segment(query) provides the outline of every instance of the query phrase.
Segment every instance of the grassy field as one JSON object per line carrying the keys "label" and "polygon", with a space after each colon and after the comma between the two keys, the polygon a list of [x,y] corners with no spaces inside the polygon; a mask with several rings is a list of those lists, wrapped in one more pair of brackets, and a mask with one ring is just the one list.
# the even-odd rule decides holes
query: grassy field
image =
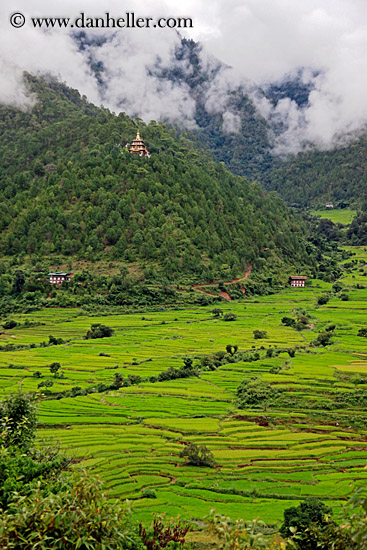
{"label": "grassy field", "polygon": [[340,209],[334,208],[336,209],[330,209],[313,211],[311,212],[313,215],[328,219],[335,223],[340,223],[344,225],[349,225],[356,214],[356,210],[344,209]]}
{"label": "grassy field", "polygon": [[[148,519],[155,511],[192,519],[201,519],[213,509],[228,516],[250,519],[258,517],[269,523],[276,523],[282,518],[283,510],[310,496],[319,496],[337,510],[359,484],[366,484],[367,430],[367,412],[363,401],[367,378],[367,339],[357,335],[359,329],[367,326],[367,250],[358,248],[346,267],[342,283],[349,300],[341,300],[341,292],[332,292],[332,285],[317,280],[304,289],[286,289],[276,295],[225,303],[221,307],[224,313],[233,312],[238,318],[230,323],[212,315],[212,307],[172,310],[140,314],[89,317],[80,310],[54,309],[13,317],[21,325],[0,334],[0,393],[10,393],[20,387],[27,391],[38,391],[38,383],[50,380],[54,384],[39,402],[39,440],[42,445],[56,439],[67,453],[81,459],[81,463],[102,477],[111,496],[129,500],[138,519]],[[225,350],[228,344],[237,345],[240,351],[258,351],[259,359],[254,361],[238,360],[224,364],[215,370],[201,369],[199,377],[153,382],[148,380],[171,367],[182,367],[184,358],[188,356],[199,366],[201,357]],[[257,377],[279,392],[281,399],[266,406],[238,409],[236,402],[236,389],[243,380]],[[140,383],[121,389],[75,397],[55,397],[62,391],[112,383],[115,373],[144,377]],[[215,454],[215,468],[186,466],[179,453],[189,441],[205,445]],[[83,338],[92,323],[103,323],[115,329],[113,337],[93,340]],[[282,317],[292,317],[308,314],[309,324],[307,330],[299,331],[282,324]],[[311,343],[330,325],[335,325],[331,345],[312,348]],[[60,362],[64,378],[55,378],[48,368],[51,362]],[[62,345],[43,347],[50,335],[65,339]],[[324,306],[317,305],[318,296],[330,291],[330,299]],[[254,339],[255,329],[267,330],[267,339]],[[143,491],[149,488],[155,491],[156,499],[145,498]],[[275,349],[274,357],[269,357],[268,348]],[[295,350],[294,358],[287,352],[290,347]]]}

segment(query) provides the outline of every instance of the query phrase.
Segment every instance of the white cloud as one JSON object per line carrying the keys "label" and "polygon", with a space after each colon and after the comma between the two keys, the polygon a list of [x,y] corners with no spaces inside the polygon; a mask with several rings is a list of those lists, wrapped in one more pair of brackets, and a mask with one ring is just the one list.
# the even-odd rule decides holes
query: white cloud
{"label": "white cloud", "polygon": [[[341,134],[357,132],[367,123],[367,70],[367,3],[363,0],[225,0],[184,0],[178,4],[172,0],[145,0],[144,4],[134,0],[127,5],[118,0],[96,0],[66,0],[61,3],[48,0],[16,0],[2,0],[0,7],[0,101],[26,107],[33,104],[21,82],[22,69],[35,73],[52,72],[87,96],[92,102],[104,104],[117,112],[121,109],[144,118],[180,120],[192,126],[195,106],[185,85],[173,84],[156,79],[152,70],[158,62],[161,67],[175,66],[174,50],[179,38],[174,30],[140,29],[109,32],[110,40],[97,50],[80,52],[66,29],[45,32],[28,24],[23,29],[13,29],[8,22],[10,14],[17,10],[27,17],[42,16],[76,17],[82,10],[89,16],[101,16],[107,11],[114,16],[123,16],[126,11],[149,17],[181,16],[193,18],[194,29],[186,34],[204,43],[203,62],[210,67],[214,55],[234,69],[222,72],[207,90],[206,105],[210,111],[223,114],[225,127],[230,128],[230,117],[236,114],[228,107],[227,92],[238,87],[241,81],[250,92],[261,113],[271,120],[282,120],[284,131],[277,144],[279,151],[296,151],[310,142],[324,148],[332,146]],[[314,90],[306,107],[300,108],[291,100],[282,100],[275,108],[249,85],[250,80],[263,86],[300,67],[313,69],[302,73],[304,81],[312,81]],[[87,52],[104,63],[106,83],[102,96],[87,61]],[[181,70],[189,70],[184,59],[180,64]]]}

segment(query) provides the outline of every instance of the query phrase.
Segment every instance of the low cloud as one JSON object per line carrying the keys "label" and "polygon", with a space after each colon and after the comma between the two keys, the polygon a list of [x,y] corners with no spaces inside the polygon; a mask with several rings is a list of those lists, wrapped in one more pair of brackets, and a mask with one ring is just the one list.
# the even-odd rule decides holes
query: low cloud
{"label": "low cloud", "polygon": [[[95,0],[66,0],[57,10],[50,7],[50,0],[18,0],[16,8],[27,17],[47,16],[76,17],[83,11],[90,16],[102,16],[108,10],[111,15],[122,16],[124,11],[134,11],[139,15],[155,17],[182,16],[193,18],[194,29],[185,35],[201,41],[203,47],[200,58],[203,67],[214,74],[218,57],[227,67],[216,73],[214,80],[202,84],[201,90],[208,112],[222,115],[224,132],[240,131],[240,119],[229,98],[229,92],[243,89],[250,95],[261,115],[281,131],[274,143],[275,149],[280,154],[302,150],[312,145],[325,149],[353,136],[367,126],[367,74],[365,67],[367,56],[367,5],[364,0],[324,0],[320,6],[319,0],[242,0],[214,0],[209,4],[203,0],[186,0],[178,6],[171,0],[146,1],[143,5],[135,0],[131,0],[128,10],[117,0],[107,0],[103,5]],[[195,126],[195,102],[188,86],[179,78],[163,79],[158,76],[164,73],[191,75],[192,67],[185,58],[177,60],[174,53],[181,40],[174,30],[143,29],[105,32],[106,40],[99,46],[90,41],[82,51],[72,32],[65,29],[49,30],[33,29],[29,23],[22,29],[13,29],[9,23],[9,16],[14,10],[13,0],[3,0],[0,7],[0,102],[23,108],[31,108],[36,98],[29,96],[22,82],[23,70],[36,74],[52,73],[87,96],[94,103],[103,104],[115,112],[123,111],[148,121],[152,119],[179,122],[190,128]],[[311,87],[308,102],[300,105],[290,98],[282,98],[275,102],[269,100],[259,91],[259,87],[265,89],[273,82],[281,82],[286,74],[291,74],[300,69],[302,81]],[[91,60],[103,68],[98,80],[91,68]],[[93,31],[94,36],[102,36],[102,32]]]}

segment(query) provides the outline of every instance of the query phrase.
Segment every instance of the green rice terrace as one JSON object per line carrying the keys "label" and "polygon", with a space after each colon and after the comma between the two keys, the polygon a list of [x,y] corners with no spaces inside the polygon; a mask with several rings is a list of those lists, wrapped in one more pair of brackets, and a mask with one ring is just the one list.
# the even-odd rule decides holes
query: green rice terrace
{"label": "green rice terrace", "polygon": [[322,210],[318,210],[312,211],[312,214],[321,218],[330,219],[334,224],[340,223],[344,225],[349,225],[353,219],[356,214],[355,210],[348,209],[344,209],[334,208],[336,209]]}
{"label": "green rice terrace", "polygon": [[[318,496],[336,510],[367,478],[367,330],[367,250],[359,247],[344,266],[344,275],[335,285],[316,280],[304,288],[288,288],[275,295],[220,303],[220,308],[163,309],[157,312],[89,317],[81,309],[50,309],[10,318],[18,325],[3,330],[0,336],[0,389],[3,394],[16,391],[20,386],[26,391],[39,391],[39,445],[53,438],[62,448],[102,477],[111,496],[128,499],[137,518],[145,521],[157,511],[190,519],[201,519],[213,509],[232,518],[261,519],[271,524],[281,520],[283,511],[309,496]],[[214,454],[215,466],[189,466],[180,453],[191,442],[207,447]],[[84,339],[92,324],[106,325],[115,331],[109,338]],[[245,392],[236,390],[245,379]]]}

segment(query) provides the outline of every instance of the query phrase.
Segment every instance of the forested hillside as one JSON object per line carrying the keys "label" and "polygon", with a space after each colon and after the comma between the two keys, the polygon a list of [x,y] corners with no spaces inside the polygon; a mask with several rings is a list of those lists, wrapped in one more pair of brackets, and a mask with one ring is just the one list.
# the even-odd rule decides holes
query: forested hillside
{"label": "forested hillside", "polygon": [[[179,273],[194,273],[200,278],[208,279],[225,274],[232,276],[241,275],[247,266],[272,255],[271,250],[276,251],[276,257],[286,264],[315,266],[315,248],[306,241],[304,224],[290,212],[276,195],[264,193],[260,187],[230,173],[223,165],[215,163],[208,153],[196,150],[191,142],[155,122],[146,125],[123,114],[116,116],[105,109],[92,106],[75,91],[54,81],[39,80],[27,75],[30,91],[36,94],[37,104],[30,113],[7,107],[0,108],[0,252],[4,256],[29,255],[40,257],[56,255],[94,260],[100,258],[156,264],[169,276]],[[124,145],[135,137],[138,125],[152,158],[142,158],[129,154]]]}
{"label": "forested hillside", "polygon": [[367,191],[367,137],[363,137],[347,146],[327,151],[319,151],[315,150],[305,153],[301,153],[296,156],[281,163],[263,176],[262,180],[266,188],[270,190],[276,190],[288,203],[300,206],[324,206],[326,202],[333,202],[337,205],[348,205],[360,207],[365,199]]}

